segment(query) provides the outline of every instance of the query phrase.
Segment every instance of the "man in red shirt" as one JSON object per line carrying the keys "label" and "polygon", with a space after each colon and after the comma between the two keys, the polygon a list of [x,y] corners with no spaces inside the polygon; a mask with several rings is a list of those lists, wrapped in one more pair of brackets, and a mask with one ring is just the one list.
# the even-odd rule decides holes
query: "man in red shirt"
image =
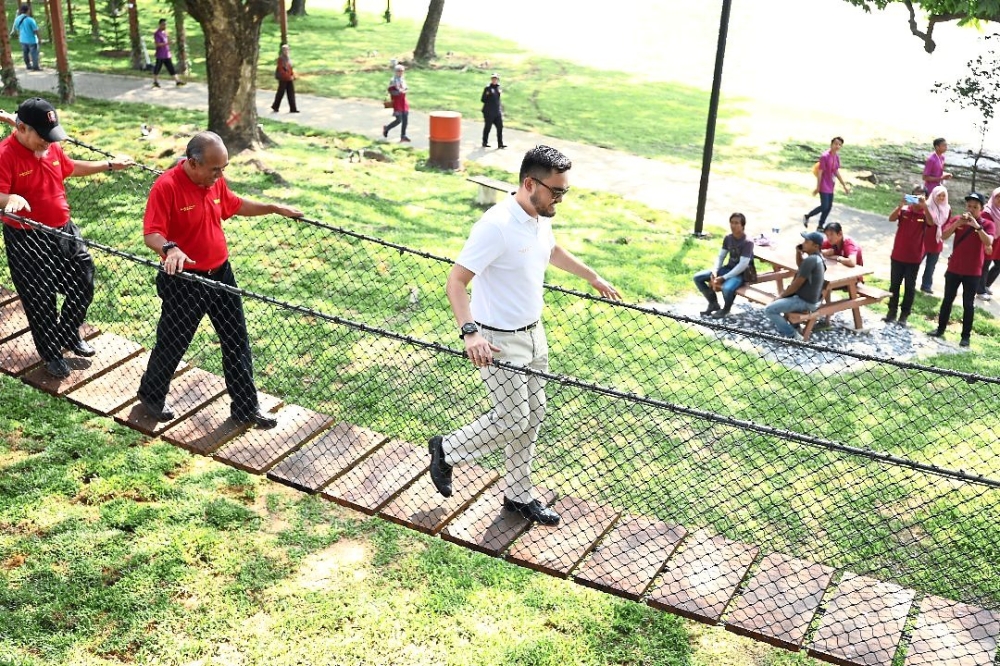
{"label": "man in red shirt", "polygon": [[[269,428],[278,425],[276,420],[260,412],[253,376],[252,358],[241,296],[236,293],[210,286],[205,280],[237,288],[221,221],[235,215],[252,216],[274,214],[290,217],[301,217],[303,213],[296,208],[279,204],[267,204],[236,196],[228,188],[223,173],[229,162],[228,151],[218,134],[206,131],[195,135],[187,144],[186,159],[160,176],[151,189],[144,218],[144,239],[147,246],[163,258],[163,269],[157,276],[157,290],[162,302],[156,341],[138,391],[139,400],[153,418],[163,421],[174,419],[174,412],[166,403],[170,382],[202,319],[207,314],[220,339],[226,386],[232,400],[231,415],[235,422]],[[181,274],[193,274],[202,280],[185,279]]]}
{"label": "man in red shirt", "polygon": [[888,302],[888,313],[883,321],[890,323],[896,322],[899,299],[900,286],[905,286],[899,317],[898,324],[905,327],[915,298],[916,281],[920,265],[925,254],[924,231],[926,227],[927,211],[925,198],[922,194],[924,186],[915,186],[912,196],[917,196],[916,203],[908,204],[905,197],[889,216],[889,220],[898,224],[891,255],[890,290],[892,294]]}
{"label": "man in red shirt", "polygon": [[[110,161],[79,161],[66,156],[58,142],[68,138],[53,106],[45,100],[37,97],[22,102],[13,118],[6,114],[0,116],[6,122],[13,120],[15,131],[0,144],[0,205],[5,213],[16,213],[37,223],[32,225],[9,216],[3,217],[3,231],[11,279],[22,302],[36,349],[52,377],[66,378],[71,369],[63,357],[62,349],[67,348],[79,356],[92,356],[97,352],[78,334],[94,294],[94,265],[78,227],[72,222],[64,184],[64,179],[123,169],[134,164],[132,158],[123,156]],[[56,294],[65,296],[61,309],[56,308]]]}
{"label": "man in red shirt", "polygon": [[974,191],[965,197],[966,212],[949,220],[942,231],[943,241],[954,235],[953,248],[945,275],[945,287],[936,331],[929,334],[933,337],[943,338],[950,316],[953,302],[961,284],[963,291],[963,322],[960,346],[969,347],[974,316],[974,299],[986,255],[991,249],[997,232],[993,221],[981,215],[987,199],[983,195]]}

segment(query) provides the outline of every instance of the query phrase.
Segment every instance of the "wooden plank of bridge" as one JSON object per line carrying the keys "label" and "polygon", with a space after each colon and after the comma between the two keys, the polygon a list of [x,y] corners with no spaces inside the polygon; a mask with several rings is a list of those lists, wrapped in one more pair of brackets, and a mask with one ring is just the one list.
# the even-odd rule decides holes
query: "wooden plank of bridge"
{"label": "wooden plank of bridge", "polygon": [[283,460],[267,474],[268,478],[306,492],[315,492],[343,473],[386,441],[386,437],[365,428],[346,423],[338,423],[332,428],[323,433],[313,441]]}
{"label": "wooden plank of bridge", "polygon": [[829,603],[819,628],[808,650],[809,655],[841,666],[862,666],[891,665],[899,643],[910,606],[914,597],[914,591],[846,571]]}
{"label": "wooden plank of bridge", "polygon": [[726,622],[726,627],[729,631],[793,651],[798,651],[801,647],[811,622],[818,609],[824,593],[834,573],[833,568],[773,552],[763,559],[756,573],[749,582],[735,604]]}
{"label": "wooden plank of bridge", "polygon": [[554,576],[565,578],[591,550],[600,538],[606,534],[618,519],[620,512],[611,507],[597,504],[578,498],[568,496],[559,499],[553,508],[560,516],[560,522],[554,526],[533,525],[511,548],[507,558],[514,563]]}
{"label": "wooden plank of bridge", "polygon": [[0,287],[0,306],[16,299],[17,299],[17,294],[14,292],[3,287]]}
{"label": "wooden plank of bridge", "polygon": [[224,378],[194,367],[181,374],[174,374],[168,401],[175,413],[175,418],[169,421],[157,421],[149,416],[145,408],[138,402],[128,405],[113,415],[116,421],[150,436],[160,435],[223,394],[226,390]]}
{"label": "wooden plank of bridge", "polygon": [[6,340],[28,330],[29,326],[27,318],[20,300],[15,300],[0,306],[0,340]]}
{"label": "wooden plank of bridge", "polygon": [[904,666],[992,666],[995,660],[1000,632],[1000,613],[935,596],[929,594],[921,601],[920,612]]}
{"label": "wooden plank of bridge", "polygon": [[[104,415],[111,415],[136,401],[136,391],[149,360],[150,352],[144,352],[107,372],[90,382],[69,392],[66,396],[70,401]],[[177,371],[182,372],[189,367],[183,361]]]}
{"label": "wooden plank of bridge", "polygon": [[[41,364],[41,360],[35,348],[31,333],[27,331],[0,343],[0,371],[13,376],[19,376]],[[86,323],[81,327],[81,336],[85,339],[91,338],[99,333],[98,329]]]}
{"label": "wooden plank of bridge", "polygon": [[695,620],[714,624],[718,622],[760,550],[756,547],[733,541],[720,536],[712,537],[701,531],[685,542],[685,548],[667,563],[659,582],[653,589],[648,603],[652,607],[673,612]]}
{"label": "wooden plank of bridge", "polygon": [[268,469],[317,433],[333,423],[333,418],[298,405],[290,405],[281,409],[276,416],[278,424],[275,428],[266,430],[250,430],[236,437],[213,456],[216,460],[251,473],[259,474]]}
{"label": "wooden plank of bridge", "polygon": [[592,556],[581,565],[573,574],[575,582],[603,591],[635,600],[641,598],[657,574],[687,534],[687,530],[681,526],[642,516],[627,516],[621,520],[593,551]]}
{"label": "wooden plank of bridge", "polygon": [[428,468],[430,460],[426,450],[403,441],[391,440],[367,458],[361,461],[321,491],[322,495],[337,503],[368,514],[373,514]]}
{"label": "wooden plank of bridge", "polygon": [[[495,557],[506,550],[532,523],[515,512],[510,512],[503,509],[503,490],[494,486],[495,490],[483,494],[467,509],[447,524],[441,535],[444,539],[457,544]],[[554,491],[536,487],[535,496],[545,505],[551,504],[555,498]]]}
{"label": "wooden plank of bridge", "polygon": [[435,487],[428,474],[422,475],[410,486],[381,510],[380,515],[386,519],[425,533],[436,534],[456,515],[500,477],[498,471],[470,464],[456,466],[453,471],[453,495],[448,498],[442,497]]}
{"label": "wooden plank of bridge", "polygon": [[67,355],[65,359],[71,370],[70,375],[64,379],[51,376],[44,367],[37,368],[28,373],[22,378],[26,383],[53,395],[62,396],[108,370],[142,353],[142,346],[135,342],[110,333],[103,333],[92,340],[96,354],[89,358]]}
{"label": "wooden plank of bridge", "polygon": [[[240,425],[233,421],[230,415],[230,401],[227,395],[217,398],[164,432],[162,436],[164,440],[200,455],[209,455],[235,436],[249,429],[250,425]],[[272,412],[282,405],[282,399],[258,392],[258,402],[262,412]]]}

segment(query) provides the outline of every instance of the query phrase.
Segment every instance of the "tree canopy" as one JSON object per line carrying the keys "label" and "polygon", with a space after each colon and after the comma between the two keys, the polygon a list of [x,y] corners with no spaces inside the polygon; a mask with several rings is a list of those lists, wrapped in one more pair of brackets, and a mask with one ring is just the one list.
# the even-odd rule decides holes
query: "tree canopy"
{"label": "tree canopy", "polygon": [[960,25],[975,24],[984,21],[1000,21],[1000,0],[844,0],[869,12],[874,9],[881,10],[892,4],[902,4],[908,9],[909,15],[908,23],[911,33],[923,42],[925,51],[932,54],[936,47],[933,37],[934,28],[939,23],[955,21]]}

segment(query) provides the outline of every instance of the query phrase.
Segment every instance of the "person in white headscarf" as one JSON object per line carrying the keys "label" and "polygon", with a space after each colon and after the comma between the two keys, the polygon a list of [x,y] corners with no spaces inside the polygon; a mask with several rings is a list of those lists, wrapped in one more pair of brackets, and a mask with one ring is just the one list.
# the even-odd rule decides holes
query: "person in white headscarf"
{"label": "person in white headscarf", "polygon": [[921,281],[920,290],[925,293],[932,294],[933,275],[936,264],[943,249],[942,228],[950,216],[950,208],[947,189],[943,186],[937,186],[931,192],[927,202],[928,215],[926,220],[927,228],[925,232],[925,266]]}

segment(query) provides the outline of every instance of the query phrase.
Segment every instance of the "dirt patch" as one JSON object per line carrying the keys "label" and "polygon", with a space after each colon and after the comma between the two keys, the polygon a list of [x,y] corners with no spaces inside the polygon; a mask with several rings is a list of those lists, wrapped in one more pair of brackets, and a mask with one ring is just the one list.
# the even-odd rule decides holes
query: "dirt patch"
{"label": "dirt patch", "polygon": [[349,539],[344,539],[319,552],[312,555],[305,560],[300,568],[299,574],[293,583],[298,587],[309,590],[320,590],[329,588],[341,581],[360,581],[367,577],[372,554],[370,547],[365,542]]}

